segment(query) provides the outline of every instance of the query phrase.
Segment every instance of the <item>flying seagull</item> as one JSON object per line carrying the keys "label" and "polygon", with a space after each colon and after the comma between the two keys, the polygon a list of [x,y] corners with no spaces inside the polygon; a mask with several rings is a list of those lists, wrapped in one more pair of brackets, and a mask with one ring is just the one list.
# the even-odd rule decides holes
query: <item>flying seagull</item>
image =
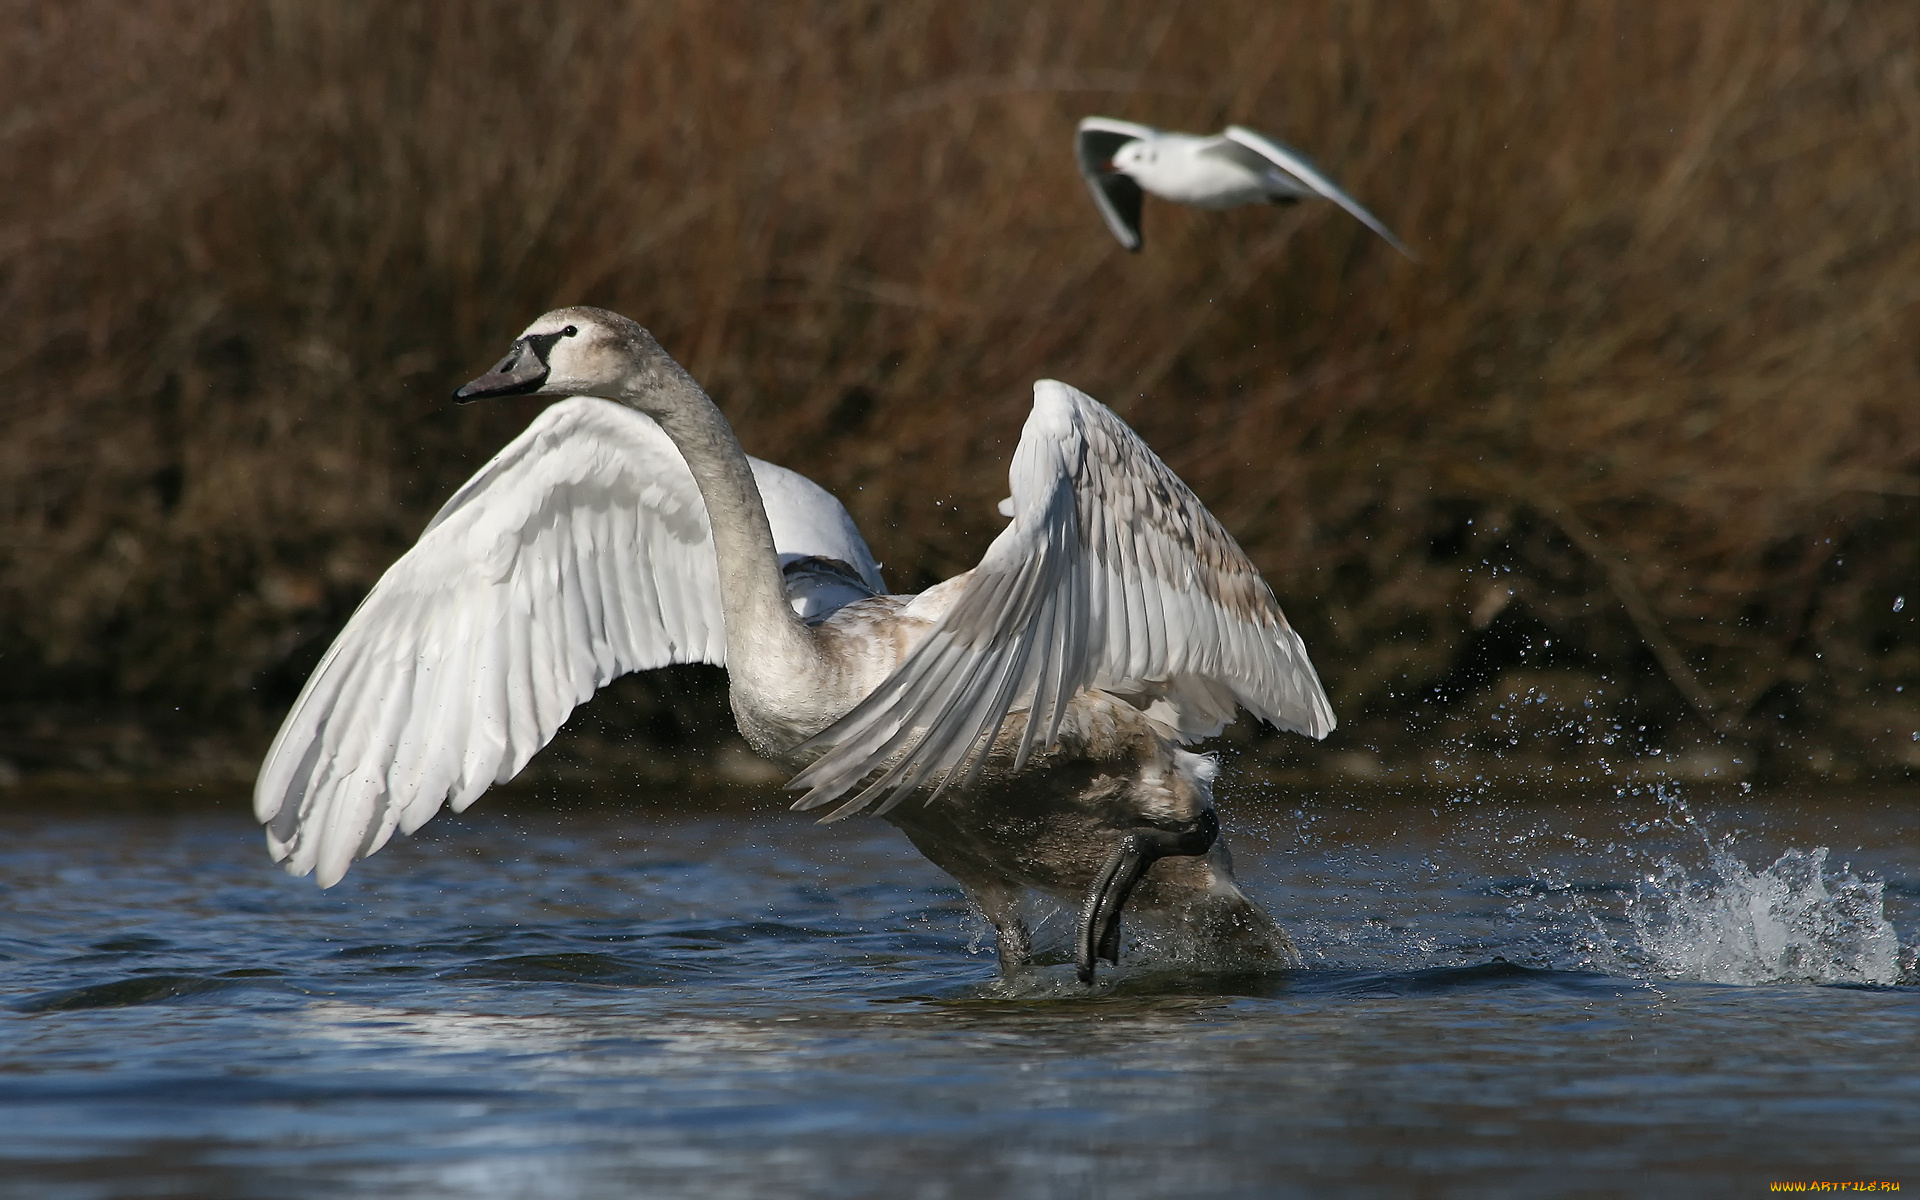
{"label": "flying seagull", "polygon": [[1222,209],[1255,203],[1286,204],[1317,195],[1335,202],[1409,258],[1415,257],[1389,229],[1297,151],[1244,127],[1230,126],[1219,135],[1205,136],[1161,131],[1139,124],[1096,116],[1081,120],[1076,136],[1076,156],[1081,173],[1111,231],[1127,250],[1138,251],[1142,247],[1141,217],[1143,193],[1150,192],[1165,199],[1209,209]]}

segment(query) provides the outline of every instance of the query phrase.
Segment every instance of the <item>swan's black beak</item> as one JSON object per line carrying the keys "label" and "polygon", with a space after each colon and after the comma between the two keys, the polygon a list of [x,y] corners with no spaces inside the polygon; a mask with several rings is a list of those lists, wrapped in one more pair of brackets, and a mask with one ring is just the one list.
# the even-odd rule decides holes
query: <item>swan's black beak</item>
{"label": "swan's black beak", "polygon": [[534,393],[548,378],[547,354],[559,334],[549,335],[530,335],[517,341],[510,353],[488,372],[457,389],[453,394],[454,401],[465,404],[480,399]]}
{"label": "swan's black beak", "polygon": [[1155,860],[1172,855],[1195,856],[1207,853],[1219,835],[1219,822],[1213,810],[1207,808],[1194,821],[1172,828],[1149,824],[1123,837],[1096,878],[1084,904],[1078,933],[1076,954],[1079,980],[1088,986],[1094,983],[1097,958],[1118,965],[1121,913],[1134,886]]}

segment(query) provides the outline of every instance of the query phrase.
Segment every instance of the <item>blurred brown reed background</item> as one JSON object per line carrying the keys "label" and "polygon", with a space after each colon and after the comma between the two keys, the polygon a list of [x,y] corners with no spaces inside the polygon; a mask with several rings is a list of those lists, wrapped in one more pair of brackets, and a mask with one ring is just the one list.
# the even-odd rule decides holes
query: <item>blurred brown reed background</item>
{"label": "blurred brown reed background", "polygon": [[[59,766],[66,743],[94,738],[80,765],[152,763],[216,729],[251,754],[353,605],[460,479],[525,424],[537,402],[454,410],[446,391],[493,361],[530,317],[561,302],[603,304],[646,323],[715,395],[752,451],[807,471],[844,498],[902,590],[966,567],[986,544],[1034,377],[1062,377],[1112,404],[1190,481],[1261,564],[1306,636],[1346,725],[1329,751],[1505,745],[1509,728],[1560,749],[1622,729],[1621,753],[1706,741],[1763,768],[1895,771],[1920,766],[1920,349],[1920,33],[1904,5],[1563,3],[880,4],[145,4],[1,3],[6,187],[0,190],[0,690],[14,769]],[[1145,253],[1123,254],[1104,231],[1071,164],[1073,123],[1090,112],[1198,131],[1244,122],[1306,149],[1420,252],[1411,264],[1328,204],[1207,214],[1149,201]]]}

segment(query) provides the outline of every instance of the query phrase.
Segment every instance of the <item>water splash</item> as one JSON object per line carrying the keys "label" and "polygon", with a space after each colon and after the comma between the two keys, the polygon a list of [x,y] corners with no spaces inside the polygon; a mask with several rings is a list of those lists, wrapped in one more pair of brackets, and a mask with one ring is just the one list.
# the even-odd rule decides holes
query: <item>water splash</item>
{"label": "water splash", "polygon": [[1662,976],[1734,984],[1801,982],[1893,985],[1901,979],[1901,950],[1895,929],[1884,914],[1883,882],[1861,880],[1848,871],[1828,872],[1826,848],[1787,850],[1767,869],[1755,873],[1723,844],[1706,840],[1711,877],[1697,880],[1670,858],[1659,861],[1656,871],[1643,878],[1627,910],[1650,969]]}

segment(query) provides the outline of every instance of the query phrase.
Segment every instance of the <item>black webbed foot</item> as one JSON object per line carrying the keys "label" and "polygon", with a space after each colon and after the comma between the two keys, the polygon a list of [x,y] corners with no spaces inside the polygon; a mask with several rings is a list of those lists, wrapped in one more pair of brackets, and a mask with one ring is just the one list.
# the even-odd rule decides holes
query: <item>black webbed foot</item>
{"label": "black webbed foot", "polygon": [[1088,986],[1094,982],[1096,959],[1118,964],[1121,913],[1132,889],[1155,860],[1172,855],[1193,856],[1207,853],[1219,835],[1219,824],[1215,813],[1209,808],[1194,820],[1171,827],[1149,823],[1123,836],[1092,885],[1084,904],[1077,939],[1077,963],[1079,980]]}

